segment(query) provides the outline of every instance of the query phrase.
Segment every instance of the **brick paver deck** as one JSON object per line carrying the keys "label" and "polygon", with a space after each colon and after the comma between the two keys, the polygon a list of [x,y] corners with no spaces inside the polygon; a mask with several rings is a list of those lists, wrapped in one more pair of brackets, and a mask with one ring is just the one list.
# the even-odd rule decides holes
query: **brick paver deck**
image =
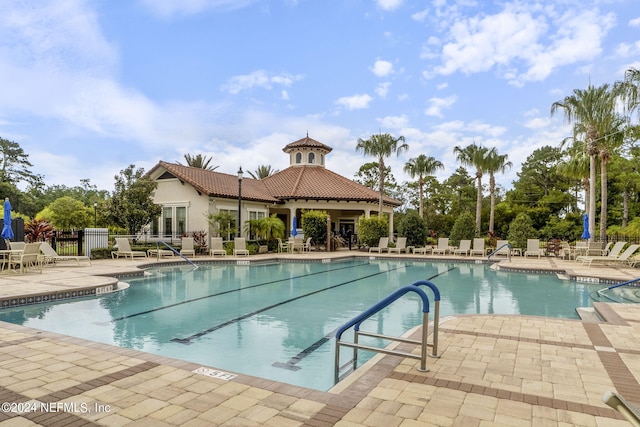
{"label": "brick paver deck", "polygon": [[[530,316],[470,315],[446,317],[440,327],[439,358],[428,359],[429,372],[418,372],[416,360],[390,356],[377,356],[332,390],[322,392],[241,374],[230,380],[214,378],[195,372],[200,365],[0,322],[0,402],[5,402],[0,413],[0,425],[14,426],[31,425],[56,426],[106,425],[195,426],[219,425],[238,426],[454,426],[527,426],[532,425],[627,426],[620,415],[600,401],[604,391],[617,391],[630,401],[640,405],[640,305],[595,303],[594,307],[605,321],[598,323]],[[0,276],[0,300],[45,294],[55,287],[83,289],[113,283],[105,276],[135,272],[138,261],[96,261],[92,267],[45,268],[45,272],[14,276],[4,273]],[[503,268],[561,270],[574,277],[626,280],[633,278],[637,270],[594,267],[583,269],[571,261],[529,258],[502,264]]]}

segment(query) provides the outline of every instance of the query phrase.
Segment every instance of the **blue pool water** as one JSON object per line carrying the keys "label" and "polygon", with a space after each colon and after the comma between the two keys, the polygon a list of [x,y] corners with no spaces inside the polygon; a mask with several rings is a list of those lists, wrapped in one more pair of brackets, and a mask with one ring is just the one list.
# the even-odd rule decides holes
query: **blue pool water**
{"label": "blue pool water", "polygon": [[[561,280],[551,275],[522,274],[493,271],[483,264],[463,264],[363,259],[325,263],[288,263],[202,266],[194,270],[189,267],[157,268],[148,277],[128,280],[130,287],[126,290],[95,298],[28,306],[0,311],[0,320],[45,330],[190,361],[224,370],[243,373],[322,390],[333,386],[334,330],[344,323],[399,288],[417,281],[431,278],[441,292],[441,316],[460,314],[518,314],[570,318],[577,318],[575,307],[590,306],[589,293],[602,286]],[[391,335],[400,335],[421,323],[420,303],[414,294],[408,294],[365,323],[362,329]]]}

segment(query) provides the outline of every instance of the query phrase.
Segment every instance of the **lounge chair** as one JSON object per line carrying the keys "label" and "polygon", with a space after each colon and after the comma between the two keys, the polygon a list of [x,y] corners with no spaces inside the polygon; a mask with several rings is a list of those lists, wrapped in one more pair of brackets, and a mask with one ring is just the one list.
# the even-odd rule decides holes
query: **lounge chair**
{"label": "lounge chair", "polygon": [[79,256],[68,255],[64,256],[58,255],[56,251],[52,248],[48,242],[42,242],[40,245],[40,250],[43,255],[43,262],[46,264],[51,264],[55,265],[59,262],[68,261],[75,261],[79,266],[81,261],[86,261],[91,266],[91,261],[88,256],[84,256],[78,255]]}
{"label": "lounge chair", "polygon": [[387,251],[388,251],[388,246],[389,238],[387,237],[381,237],[379,240],[378,246],[372,247],[369,248],[369,252],[376,252],[381,253]]}
{"label": "lounge chair", "polygon": [[413,249],[413,253],[416,254],[421,254],[426,255],[427,253],[432,254],[433,248],[432,246],[425,246],[423,247],[418,247]]}
{"label": "lounge chair", "polygon": [[473,247],[470,251],[470,256],[478,255],[483,257],[486,253],[485,252],[485,242],[484,238],[474,238],[473,243]]}
{"label": "lounge chair", "polygon": [[496,244],[496,249],[493,253],[494,256],[499,256],[499,255],[509,257],[511,252],[511,248],[508,241],[506,240],[498,240]]}
{"label": "lounge chair", "polygon": [[538,239],[527,239],[527,249],[524,255],[526,259],[529,256],[536,256],[540,258],[542,254],[542,251],[540,247],[540,240]]}
{"label": "lounge chair", "polygon": [[[594,257],[601,258],[615,259],[619,256],[627,242],[622,241],[620,242],[616,242],[607,255],[602,256],[595,256],[581,255],[576,258],[576,261],[590,264],[593,260]],[[597,261],[602,261],[601,259]]]}
{"label": "lounge chair", "polygon": [[180,250],[180,254],[184,256],[184,257],[191,256],[195,257],[195,250],[194,241],[193,237],[182,237],[181,242],[182,240],[182,246]]}
{"label": "lounge chair", "polygon": [[38,268],[41,274],[42,272],[42,256],[40,249],[41,242],[34,243],[26,243],[23,252],[12,253],[10,256],[9,263],[12,268],[19,268],[19,273],[23,273],[32,268]]}
{"label": "lounge chair", "polygon": [[143,251],[132,251],[128,238],[115,238],[117,250],[111,252],[112,257],[113,259],[121,257],[134,259],[136,257],[142,257],[147,258],[147,253]]}
{"label": "lounge chair", "polygon": [[234,244],[233,255],[236,256],[244,255],[247,256],[249,255],[249,251],[246,248],[246,242],[245,238],[240,237],[236,237],[235,239],[234,237]]}
{"label": "lounge chair", "polygon": [[407,238],[405,237],[398,237],[398,239],[395,247],[389,247],[388,250],[389,253],[400,253],[405,252],[407,251],[406,244]]}
{"label": "lounge chair", "polygon": [[221,255],[226,257],[227,253],[223,246],[223,239],[220,237],[212,237],[211,240],[211,246],[209,252],[210,256]]}
{"label": "lounge chair", "polygon": [[471,248],[471,240],[465,239],[464,240],[460,240],[460,244],[459,248],[458,248],[453,251],[454,255],[465,255],[465,256],[469,255]]}
{"label": "lounge chair", "polygon": [[588,250],[588,246],[587,242],[583,241],[577,241],[575,244],[574,251],[574,255],[577,261],[578,256],[582,256],[586,255]]}
{"label": "lounge chair", "polygon": [[438,245],[437,247],[433,249],[432,253],[435,255],[436,253],[440,253],[443,255],[450,251],[449,246],[449,238],[439,238],[438,241]]}
{"label": "lounge chair", "polygon": [[609,255],[605,256],[582,256],[581,260],[584,264],[588,264],[589,268],[593,263],[601,263],[613,265],[621,264],[625,263],[629,264],[630,262],[629,258],[640,248],[640,244],[633,244],[628,247],[625,251],[618,256],[613,256]]}

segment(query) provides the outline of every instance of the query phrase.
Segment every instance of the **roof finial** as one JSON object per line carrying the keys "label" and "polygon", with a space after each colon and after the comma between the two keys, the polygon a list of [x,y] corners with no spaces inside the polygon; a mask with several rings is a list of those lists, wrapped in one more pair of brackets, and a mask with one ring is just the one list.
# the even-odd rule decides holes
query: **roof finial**
{"label": "roof finial", "polygon": [[308,139],[309,135],[308,130],[307,131],[306,136]]}

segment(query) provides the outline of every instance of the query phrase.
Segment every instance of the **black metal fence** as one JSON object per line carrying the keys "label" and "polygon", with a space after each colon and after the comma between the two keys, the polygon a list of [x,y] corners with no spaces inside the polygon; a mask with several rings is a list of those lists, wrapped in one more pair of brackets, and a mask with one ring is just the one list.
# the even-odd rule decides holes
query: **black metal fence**
{"label": "black metal fence", "polygon": [[67,231],[55,231],[51,241],[51,245],[58,254],[64,256],[68,255],[79,256],[84,255],[83,251],[84,239],[84,230],[71,230]]}

